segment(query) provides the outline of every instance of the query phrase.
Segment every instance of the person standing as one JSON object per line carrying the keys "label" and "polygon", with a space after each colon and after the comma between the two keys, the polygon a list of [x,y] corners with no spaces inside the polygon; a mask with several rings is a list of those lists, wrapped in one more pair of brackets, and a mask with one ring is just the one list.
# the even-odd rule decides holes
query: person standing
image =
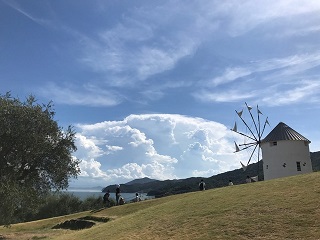
{"label": "person standing", "polygon": [[205,189],[205,183],[202,178],[199,184],[199,187],[200,191],[206,190]]}
{"label": "person standing", "polygon": [[116,205],[119,205],[119,201],[121,194],[120,186],[118,183],[116,189],[115,195],[116,193]]}

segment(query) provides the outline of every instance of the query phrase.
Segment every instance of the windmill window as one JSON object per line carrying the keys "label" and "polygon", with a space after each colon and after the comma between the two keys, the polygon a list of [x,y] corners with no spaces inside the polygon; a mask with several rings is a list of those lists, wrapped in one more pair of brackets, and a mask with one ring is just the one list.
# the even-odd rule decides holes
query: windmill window
{"label": "windmill window", "polygon": [[273,141],[275,142],[270,142],[270,146],[277,146],[277,141]]}
{"label": "windmill window", "polygon": [[301,162],[296,162],[297,167],[297,171],[301,171]]}

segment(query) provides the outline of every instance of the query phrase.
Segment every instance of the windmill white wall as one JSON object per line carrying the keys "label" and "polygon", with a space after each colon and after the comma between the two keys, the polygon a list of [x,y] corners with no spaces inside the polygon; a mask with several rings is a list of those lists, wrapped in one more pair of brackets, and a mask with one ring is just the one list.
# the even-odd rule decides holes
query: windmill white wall
{"label": "windmill white wall", "polygon": [[310,157],[309,146],[310,141],[294,130],[289,127],[284,123],[280,122],[262,141],[260,145],[262,150],[263,165],[264,175],[264,179],[266,180],[312,172],[312,166]]}

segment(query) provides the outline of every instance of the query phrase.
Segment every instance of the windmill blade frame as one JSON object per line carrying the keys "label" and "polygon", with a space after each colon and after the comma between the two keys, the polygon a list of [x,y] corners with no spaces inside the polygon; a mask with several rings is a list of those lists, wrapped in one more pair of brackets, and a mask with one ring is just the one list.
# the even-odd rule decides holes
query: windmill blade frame
{"label": "windmill blade frame", "polygon": [[240,161],[242,167],[245,171],[252,160],[253,160],[256,152],[257,158],[258,174],[259,172],[260,150],[260,145],[262,138],[264,132],[268,123],[269,126],[268,118],[266,116],[262,126],[261,118],[260,115],[263,115],[257,104],[256,109],[256,119],[252,112],[253,108],[245,102],[246,110],[245,112],[249,112],[249,120],[251,124],[251,128],[249,125],[244,116],[244,111],[243,109],[239,112],[235,110],[243,125],[248,132],[246,134],[238,128],[237,122],[235,122],[234,126],[231,130],[236,133],[251,141],[246,143],[238,144],[235,141],[236,152],[240,152],[246,150],[251,152],[247,162],[246,166]]}

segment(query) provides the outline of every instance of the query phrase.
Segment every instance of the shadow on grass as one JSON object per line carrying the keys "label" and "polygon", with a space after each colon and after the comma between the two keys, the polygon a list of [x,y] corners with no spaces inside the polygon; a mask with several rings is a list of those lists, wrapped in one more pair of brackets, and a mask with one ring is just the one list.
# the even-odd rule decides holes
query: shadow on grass
{"label": "shadow on grass", "polygon": [[103,217],[86,216],[81,218],[68,220],[62,223],[60,223],[51,228],[54,229],[63,229],[78,230],[90,228],[96,224],[95,222],[103,222],[105,223],[109,221],[111,219]]}
{"label": "shadow on grass", "polygon": [[95,225],[95,223],[90,221],[78,219],[70,219],[72,220],[68,220],[62,223],[60,223],[51,228],[56,229],[62,229],[79,230],[89,228],[90,228]]}

